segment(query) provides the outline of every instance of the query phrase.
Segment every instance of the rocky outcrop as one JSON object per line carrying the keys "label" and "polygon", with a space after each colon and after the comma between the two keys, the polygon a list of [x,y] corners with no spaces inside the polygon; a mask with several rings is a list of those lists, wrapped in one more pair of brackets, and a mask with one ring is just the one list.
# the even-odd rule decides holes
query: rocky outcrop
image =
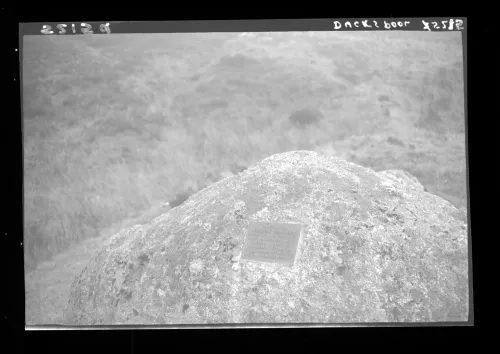
{"label": "rocky outcrop", "polygon": [[[334,157],[326,157],[310,151],[294,151],[271,156],[241,173],[217,182],[193,195],[183,204],[146,224],[126,229],[110,238],[73,283],[66,313],[67,323],[75,325],[119,324],[287,323],[420,322],[445,321],[464,321],[468,319],[468,256],[466,215],[441,198],[425,192],[417,180],[403,171],[386,171],[379,173]],[[288,267],[272,263],[244,262],[239,261],[250,221],[300,223],[303,231],[293,265]]]}

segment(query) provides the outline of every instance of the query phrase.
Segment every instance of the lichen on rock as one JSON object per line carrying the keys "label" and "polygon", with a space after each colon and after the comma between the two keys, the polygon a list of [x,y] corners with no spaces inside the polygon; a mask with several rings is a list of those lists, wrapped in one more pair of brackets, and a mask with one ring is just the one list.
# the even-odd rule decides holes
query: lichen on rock
{"label": "lichen on rock", "polygon": [[[468,262],[467,235],[462,212],[440,197],[425,192],[416,179],[402,171],[378,172],[334,157],[328,157],[309,151],[294,151],[271,156],[235,176],[226,178],[194,194],[183,204],[146,224],[123,230],[108,240],[73,283],[66,313],[67,323],[75,325],[120,324],[292,323],[414,322],[463,321],[468,320]],[[292,267],[283,267],[275,263],[238,262],[250,222],[301,223],[303,232]]]}

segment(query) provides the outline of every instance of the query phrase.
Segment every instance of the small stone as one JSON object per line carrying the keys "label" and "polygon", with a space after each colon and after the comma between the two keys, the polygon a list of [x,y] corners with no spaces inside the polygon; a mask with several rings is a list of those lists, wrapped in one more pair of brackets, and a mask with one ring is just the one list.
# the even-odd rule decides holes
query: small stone
{"label": "small stone", "polygon": [[200,273],[203,268],[203,261],[200,259],[196,259],[190,263],[189,269],[191,273],[196,274]]}
{"label": "small stone", "polygon": [[215,251],[217,251],[219,249],[219,245],[220,244],[217,243],[213,244],[210,248],[210,250]]}

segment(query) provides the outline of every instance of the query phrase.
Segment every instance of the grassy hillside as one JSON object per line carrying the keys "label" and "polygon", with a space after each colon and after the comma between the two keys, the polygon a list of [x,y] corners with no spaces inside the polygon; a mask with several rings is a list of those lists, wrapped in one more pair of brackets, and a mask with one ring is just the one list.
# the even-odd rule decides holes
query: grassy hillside
{"label": "grassy hillside", "polygon": [[[23,62],[25,253],[26,270],[31,271],[64,251],[72,252],[73,259],[86,259],[74,254],[81,242],[138,222],[144,222],[169,209],[163,205],[170,200],[174,207],[192,193],[271,154],[290,150],[307,149],[335,155],[378,170],[397,168],[408,170],[432,193],[439,195],[461,208],[467,205],[466,182],[463,65],[460,33],[382,32],[288,32],[282,33],[137,34],[98,36],[24,37]],[[317,125],[298,127],[287,120],[292,113],[305,107],[315,107],[325,116]],[[71,269],[70,259],[65,257],[65,269]]]}

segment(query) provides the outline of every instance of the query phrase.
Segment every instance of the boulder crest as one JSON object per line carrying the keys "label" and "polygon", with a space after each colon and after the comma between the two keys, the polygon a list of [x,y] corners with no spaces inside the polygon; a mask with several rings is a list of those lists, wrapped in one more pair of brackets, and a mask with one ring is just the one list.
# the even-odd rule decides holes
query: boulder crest
{"label": "boulder crest", "polygon": [[[466,321],[468,317],[468,267],[467,230],[462,214],[448,202],[423,190],[417,180],[400,171],[386,171],[379,173],[335,157],[327,157],[311,151],[294,151],[270,156],[242,173],[219,181],[193,195],[183,204],[146,224],[128,228],[111,237],[96,254],[72,285],[66,316],[69,325],[135,324],[283,323],[431,322],[436,321]],[[278,264],[239,260],[250,222],[301,223],[302,233],[293,265],[289,267]]]}

